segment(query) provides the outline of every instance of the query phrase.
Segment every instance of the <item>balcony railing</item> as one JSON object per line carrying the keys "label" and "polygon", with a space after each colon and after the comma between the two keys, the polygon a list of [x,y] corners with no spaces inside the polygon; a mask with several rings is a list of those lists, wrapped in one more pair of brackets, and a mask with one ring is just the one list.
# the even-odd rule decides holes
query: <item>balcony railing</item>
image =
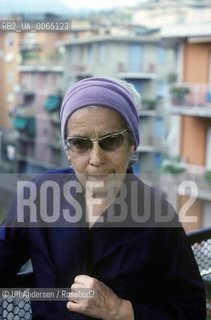
{"label": "balcony railing", "polygon": [[[174,186],[179,186],[182,182],[186,181],[190,181],[194,183],[196,185],[197,189],[197,197],[206,200],[211,200],[211,179],[210,179],[208,174],[206,174],[210,171],[204,166],[202,166],[194,165],[179,161],[165,160],[164,160],[162,165],[164,172],[169,173],[174,176],[173,180],[174,184]],[[186,195],[190,195],[190,191],[187,187],[186,194]],[[164,179],[168,179],[167,175]],[[171,177],[168,178],[171,179]]]}
{"label": "balcony railing", "polygon": [[141,135],[141,143],[139,147],[138,146],[137,151],[142,152],[152,152],[156,151],[161,150],[164,148],[163,139],[159,138],[161,137],[152,136],[150,135],[146,136],[142,134]]}
{"label": "balcony railing", "polygon": [[207,116],[211,116],[211,88],[208,84],[202,83],[178,83],[170,88],[170,94],[172,107],[174,108],[173,111],[192,115]]}
{"label": "balcony railing", "polygon": [[36,122],[34,117],[30,117],[22,116],[17,115],[16,117],[12,119],[13,128],[18,131],[20,131],[31,136],[33,136],[35,135],[36,127]]}
{"label": "balcony railing", "polygon": [[20,43],[20,51],[42,51],[43,49],[43,45],[35,42],[25,42],[27,41]]}
{"label": "balcony railing", "polygon": [[[0,297],[0,319],[21,320],[31,320],[32,318],[32,313],[30,299],[28,298],[22,298],[9,296],[4,298]],[[16,287],[19,288],[30,288],[30,284],[32,281],[33,272],[30,270],[31,271],[19,273],[16,277],[15,279]]]}
{"label": "balcony railing", "polygon": [[[158,71],[157,70],[156,64],[152,63],[148,63],[147,65],[142,65],[140,64],[139,68],[136,68],[135,73],[141,73],[154,74]],[[127,64],[122,63],[118,63],[117,67],[117,71],[120,73],[134,73],[134,70]]]}
{"label": "balcony railing", "polygon": [[194,255],[200,271],[202,277],[204,281],[206,292],[207,317],[211,316],[211,228],[207,228],[209,229],[204,229],[196,231],[194,231],[188,234],[189,239],[191,244]]}

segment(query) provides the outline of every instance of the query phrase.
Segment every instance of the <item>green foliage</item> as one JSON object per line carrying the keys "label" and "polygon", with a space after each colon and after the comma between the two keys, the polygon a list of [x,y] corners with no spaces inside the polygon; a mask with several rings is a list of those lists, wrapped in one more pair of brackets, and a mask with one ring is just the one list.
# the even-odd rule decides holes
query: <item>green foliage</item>
{"label": "green foliage", "polygon": [[24,63],[28,61],[36,61],[40,59],[40,56],[38,52],[30,51],[24,51],[22,54],[22,62]]}
{"label": "green foliage", "polygon": [[178,78],[177,74],[173,73],[170,73],[168,76],[168,82],[171,83],[175,83],[177,80],[177,76]]}
{"label": "green foliage", "polygon": [[205,178],[208,183],[211,183],[211,171],[207,171],[206,173],[205,171]]}
{"label": "green foliage", "polygon": [[171,164],[167,164],[169,165],[166,165],[163,169],[164,172],[169,173],[176,174],[180,174],[184,172],[185,172],[185,168]]}
{"label": "green foliage", "polygon": [[156,106],[156,100],[150,99],[144,99],[142,100],[143,110],[154,110]]}
{"label": "green foliage", "polygon": [[172,95],[173,96],[177,98],[183,98],[190,92],[189,88],[185,87],[172,87],[170,90],[170,91]]}

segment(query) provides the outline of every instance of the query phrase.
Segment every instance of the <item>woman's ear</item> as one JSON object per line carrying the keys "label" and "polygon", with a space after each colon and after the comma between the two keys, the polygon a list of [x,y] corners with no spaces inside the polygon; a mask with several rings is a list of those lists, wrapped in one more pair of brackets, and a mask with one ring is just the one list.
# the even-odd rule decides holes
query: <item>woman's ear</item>
{"label": "woman's ear", "polygon": [[130,147],[130,151],[131,155],[135,153],[135,145],[133,143]]}
{"label": "woman's ear", "polygon": [[70,153],[67,149],[66,151],[66,154],[68,161],[71,161]]}

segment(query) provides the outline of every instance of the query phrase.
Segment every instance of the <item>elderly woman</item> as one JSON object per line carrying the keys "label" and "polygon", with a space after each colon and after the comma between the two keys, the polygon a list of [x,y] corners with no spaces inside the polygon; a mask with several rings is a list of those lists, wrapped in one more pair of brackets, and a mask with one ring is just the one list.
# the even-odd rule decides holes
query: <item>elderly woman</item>
{"label": "elderly woman", "polygon": [[[0,284],[5,286],[7,279],[13,279],[22,264],[30,258],[33,266],[33,278],[32,287],[55,288],[72,288],[68,301],[32,301],[33,319],[65,320],[69,319],[138,320],[204,320],[206,311],[204,290],[202,281],[185,234],[171,206],[152,189],[147,186],[133,174],[130,165],[130,159],[139,144],[139,119],[137,108],[139,103],[136,92],[128,85],[112,79],[95,77],[82,80],[71,87],[65,95],[61,109],[61,121],[62,137],[65,144],[67,157],[72,167],[41,175],[35,181],[37,189],[41,190],[43,184],[47,181],[59,183],[59,188],[60,216],[56,224],[42,224],[33,228],[20,228],[3,226],[0,235]],[[40,224],[45,205],[48,206],[48,212],[53,212],[53,204],[52,193],[45,200],[41,191],[36,200]],[[16,201],[9,211],[9,221],[17,215]]]}

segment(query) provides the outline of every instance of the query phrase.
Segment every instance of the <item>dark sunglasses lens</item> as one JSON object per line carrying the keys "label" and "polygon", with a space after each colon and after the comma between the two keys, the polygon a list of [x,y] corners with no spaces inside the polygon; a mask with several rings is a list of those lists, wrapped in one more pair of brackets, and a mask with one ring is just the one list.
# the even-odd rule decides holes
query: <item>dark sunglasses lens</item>
{"label": "dark sunglasses lens", "polygon": [[115,135],[108,137],[107,137],[99,141],[99,143],[100,147],[106,151],[114,151],[119,147],[122,145],[124,138],[125,137],[121,134],[117,134],[119,135]]}
{"label": "dark sunglasses lens", "polygon": [[69,147],[72,151],[79,152],[84,152],[88,150],[91,146],[92,142],[91,141],[87,139],[76,138],[72,138],[67,141],[68,148]]}

